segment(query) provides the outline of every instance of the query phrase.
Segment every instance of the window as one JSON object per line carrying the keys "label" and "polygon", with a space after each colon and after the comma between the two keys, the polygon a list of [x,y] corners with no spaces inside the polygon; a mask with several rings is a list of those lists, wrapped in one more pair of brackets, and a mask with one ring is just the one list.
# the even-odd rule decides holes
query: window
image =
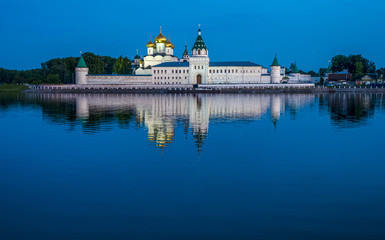
{"label": "window", "polygon": [[199,48],[198,50],[198,55],[202,54],[201,53],[201,50]]}
{"label": "window", "polygon": [[195,67],[194,65],[194,69],[197,69],[196,65]]}
{"label": "window", "polygon": [[220,73],[222,73],[222,70],[220,70]]}

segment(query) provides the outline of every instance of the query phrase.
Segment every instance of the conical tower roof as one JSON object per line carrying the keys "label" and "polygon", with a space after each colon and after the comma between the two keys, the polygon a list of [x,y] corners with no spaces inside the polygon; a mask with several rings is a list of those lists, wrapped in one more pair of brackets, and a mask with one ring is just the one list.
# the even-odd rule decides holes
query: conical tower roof
{"label": "conical tower roof", "polygon": [[292,73],[299,73],[299,71],[297,67],[296,63],[295,61],[292,69]]}
{"label": "conical tower roof", "polygon": [[194,50],[195,48],[196,50],[200,49],[203,50],[201,49],[206,49],[207,51],[207,48],[205,44],[201,35],[201,31],[199,26],[198,35],[198,36],[194,45],[192,49]]}
{"label": "conical tower roof", "polygon": [[189,54],[187,49],[187,45],[185,45],[185,49],[183,54],[183,58],[187,56],[188,58]]}
{"label": "conical tower roof", "polygon": [[88,68],[83,57],[84,56],[81,56],[78,63],[76,67],[79,68]]}
{"label": "conical tower roof", "polygon": [[280,66],[277,59],[277,55],[275,55],[275,57],[271,66]]}

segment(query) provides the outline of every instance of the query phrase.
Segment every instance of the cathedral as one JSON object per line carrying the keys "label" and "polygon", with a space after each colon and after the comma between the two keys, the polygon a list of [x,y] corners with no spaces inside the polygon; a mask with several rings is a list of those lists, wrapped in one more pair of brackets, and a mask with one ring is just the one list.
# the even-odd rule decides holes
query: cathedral
{"label": "cathedral", "polygon": [[142,59],[137,55],[134,60],[135,71],[135,75],[96,75],[88,74],[88,69],[82,56],[75,71],[76,73],[77,84],[159,84],[163,85],[196,84],[253,84],[262,83],[266,84],[293,83],[308,83],[312,82],[311,76],[306,74],[301,74],[298,70],[296,64],[288,71],[280,65],[276,55],[270,67],[270,71],[265,67],[249,61],[219,62],[214,62],[209,59],[209,51],[203,39],[201,30],[199,25],[197,38],[191,50],[191,55],[189,54],[186,44],[182,59],[174,55],[174,44],[162,34],[162,28],[159,35],[152,42],[152,38],[146,45],[147,49],[147,55]]}

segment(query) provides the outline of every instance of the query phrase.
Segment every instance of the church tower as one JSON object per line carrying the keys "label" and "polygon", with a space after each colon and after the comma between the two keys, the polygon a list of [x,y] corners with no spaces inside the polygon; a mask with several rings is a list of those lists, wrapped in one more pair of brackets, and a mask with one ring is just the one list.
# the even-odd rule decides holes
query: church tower
{"label": "church tower", "polygon": [[190,58],[189,59],[189,83],[192,84],[207,84],[208,82],[208,72],[209,64],[210,60],[208,56],[208,50],[205,44],[201,35],[201,30],[199,25],[198,35],[195,43],[192,49],[192,53]]}
{"label": "church tower", "polygon": [[89,68],[87,66],[83,57],[84,56],[81,56],[77,65],[75,69],[75,76],[76,84],[87,84],[87,76],[89,72]]}
{"label": "church tower", "polygon": [[278,62],[276,54],[274,60],[271,66],[271,83],[281,83],[282,78],[281,77],[281,67]]}
{"label": "church tower", "polygon": [[183,63],[184,62],[188,62],[189,60],[189,54],[187,49],[187,45],[186,43],[185,48],[182,58]]}

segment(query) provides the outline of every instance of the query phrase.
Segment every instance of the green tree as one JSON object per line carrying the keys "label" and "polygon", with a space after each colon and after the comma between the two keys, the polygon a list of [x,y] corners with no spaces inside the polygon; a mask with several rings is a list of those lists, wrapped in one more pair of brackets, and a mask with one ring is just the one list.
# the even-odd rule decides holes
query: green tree
{"label": "green tree", "polygon": [[89,68],[89,73],[92,74],[104,74],[104,63],[101,57],[89,52],[87,52],[83,54],[84,59],[86,63]]}
{"label": "green tree", "polygon": [[113,67],[113,73],[118,74],[131,74],[132,71],[131,66],[131,62],[127,57],[123,57],[121,55],[116,61]]}
{"label": "green tree", "polygon": [[364,67],[362,62],[358,61],[354,64],[355,68],[355,74],[358,75],[358,76],[363,74],[364,73],[363,71]]}
{"label": "green tree", "polygon": [[319,70],[319,74],[321,77],[325,77],[327,72],[327,68],[320,68]]}
{"label": "green tree", "polygon": [[375,73],[376,69],[375,63],[363,57],[361,57],[363,56],[359,54],[357,55],[348,55],[350,56],[338,55],[332,58],[332,68],[333,72],[339,72],[345,69],[347,69],[351,75],[352,73],[354,78],[358,78],[361,75],[367,73]]}
{"label": "green tree", "polygon": [[309,74],[313,77],[317,77],[320,75],[314,71],[310,70],[312,71],[309,71],[308,74]]}
{"label": "green tree", "polygon": [[61,83],[61,80],[59,75],[57,74],[48,74],[47,78],[46,79],[46,83],[50,83],[57,84]]}

